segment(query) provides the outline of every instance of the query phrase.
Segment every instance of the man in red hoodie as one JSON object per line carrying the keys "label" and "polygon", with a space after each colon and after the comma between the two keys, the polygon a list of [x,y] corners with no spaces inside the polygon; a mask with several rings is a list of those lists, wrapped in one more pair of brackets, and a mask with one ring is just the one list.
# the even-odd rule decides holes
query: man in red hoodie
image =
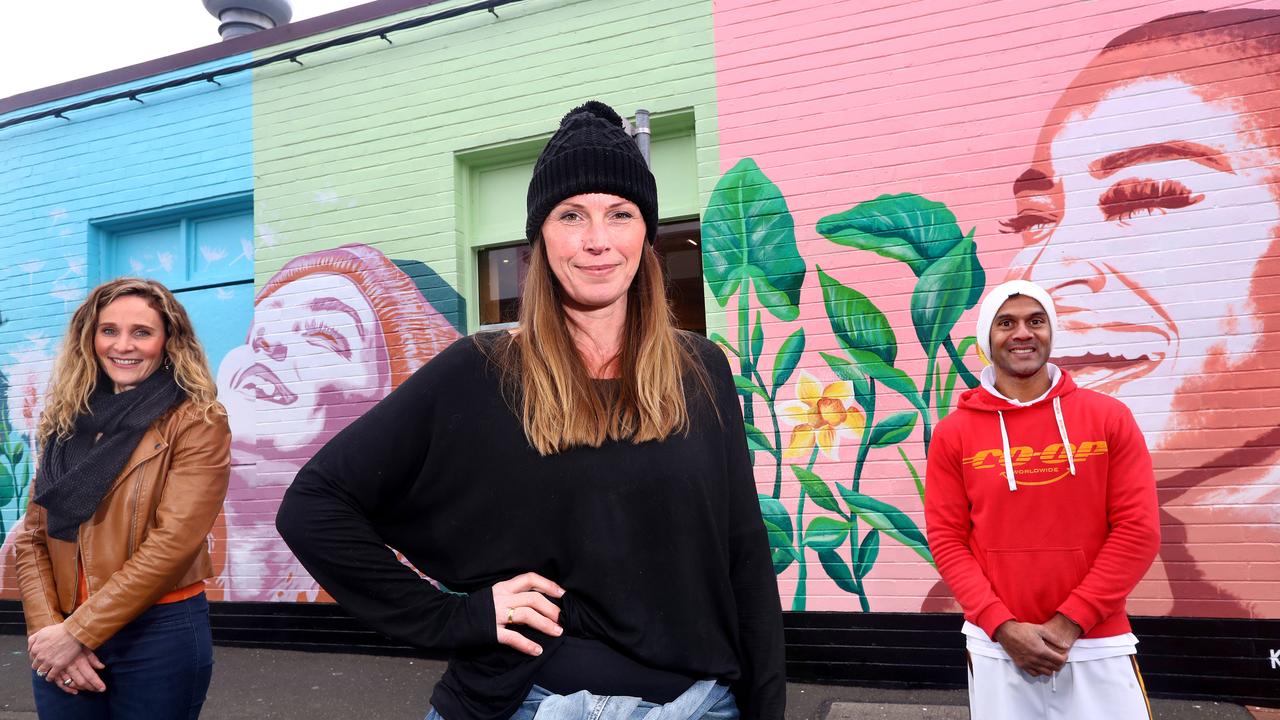
{"label": "man in red hoodie", "polygon": [[928,459],[925,512],[929,542],[941,575],[965,612],[971,716],[983,720],[1059,719],[1105,717],[1114,720],[1151,717],[1134,654],[1137,646],[1125,610],[1126,598],[1153,561],[1160,541],[1154,475],[1146,443],[1128,407],[1111,397],[1076,386],[1070,375],[1049,362],[1057,314],[1050,296],[1038,285],[1017,279],[994,288],[982,302],[977,323],[978,344],[992,365],[983,370],[981,387],[963,393],[957,409],[937,425]]}

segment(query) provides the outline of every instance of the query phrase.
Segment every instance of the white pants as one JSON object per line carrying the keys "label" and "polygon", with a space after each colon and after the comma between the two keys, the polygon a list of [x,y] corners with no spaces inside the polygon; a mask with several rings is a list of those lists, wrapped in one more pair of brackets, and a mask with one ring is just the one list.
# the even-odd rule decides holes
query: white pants
{"label": "white pants", "polygon": [[1152,719],[1143,681],[1133,654],[1084,661],[1068,662],[1060,672],[1051,677],[1033,677],[1021,671],[1011,661],[969,653],[969,682],[970,713],[972,720],[1091,720],[1097,718],[1112,720],[1148,720]]}

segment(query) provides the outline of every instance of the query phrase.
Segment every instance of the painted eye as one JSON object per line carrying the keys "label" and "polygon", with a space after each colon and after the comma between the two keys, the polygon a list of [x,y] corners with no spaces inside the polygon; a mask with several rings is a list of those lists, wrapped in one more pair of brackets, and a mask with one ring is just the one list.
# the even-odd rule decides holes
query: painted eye
{"label": "painted eye", "polygon": [[1163,214],[1169,211],[1186,207],[1200,202],[1206,197],[1202,194],[1193,195],[1187,186],[1176,180],[1166,180],[1160,181],[1147,179],[1127,178],[1117,182],[1100,197],[1099,206],[1107,220],[1120,222],[1143,215]]}

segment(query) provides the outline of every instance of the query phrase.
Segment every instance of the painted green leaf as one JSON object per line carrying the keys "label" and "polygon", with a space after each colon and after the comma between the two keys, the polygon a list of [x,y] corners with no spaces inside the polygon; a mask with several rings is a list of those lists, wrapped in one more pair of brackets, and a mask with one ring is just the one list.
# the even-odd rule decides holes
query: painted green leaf
{"label": "painted green leaf", "polygon": [[826,482],[816,474],[806,468],[796,465],[790,466],[806,493],[813,502],[826,510],[834,512],[841,512],[838,502]]}
{"label": "painted green leaf", "polygon": [[19,489],[13,473],[7,465],[0,464],[0,507],[7,505],[12,499],[18,495]]}
{"label": "painted green leaf", "polygon": [[774,361],[772,379],[774,393],[786,383],[790,378],[802,357],[805,345],[805,333],[804,328],[800,327],[787,338],[779,349]]}
{"label": "painted green leaf", "polygon": [[837,483],[837,488],[851,511],[871,526],[911,549],[933,565],[934,561],[929,549],[927,540],[913,520],[898,508],[855,491]]}
{"label": "painted green leaf", "polygon": [[872,431],[870,441],[873,447],[879,448],[894,445],[907,439],[914,428],[918,414],[914,411],[901,411],[893,414],[876,423]]}
{"label": "painted green leaf", "polygon": [[723,336],[715,332],[711,332],[708,336],[712,341],[733,353],[735,355],[740,355],[739,351]]}
{"label": "painted green leaf", "polygon": [[912,477],[922,504],[924,503],[925,487],[916,468],[900,445],[897,449],[909,472]]}
{"label": "painted green leaf", "polygon": [[874,528],[866,534],[857,550],[854,566],[854,573],[858,580],[863,579],[871,570],[878,556],[880,544],[880,532]]}
{"label": "painted green leaf", "polygon": [[942,341],[947,338],[965,310],[973,307],[979,300],[986,281],[985,274],[978,259],[976,244],[972,241],[972,230],[970,235],[962,239],[945,255],[932,264],[920,275],[911,298],[911,314],[916,333],[927,357],[934,358]]}
{"label": "painted green leaf", "polygon": [[818,271],[826,310],[832,329],[841,342],[847,347],[873,353],[890,366],[894,363],[898,349],[895,335],[886,317],[872,301],[860,292],[844,285],[823,271],[819,266]]}
{"label": "painted green leaf", "polygon": [[779,574],[785,570],[791,563],[800,559],[799,554],[791,544],[782,530],[772,523],[766,520],[764,523],[770,547],[771,559],[775,575]]}
{"label": "painted green leaf", "polygon": [[903,371],[893,367],[871,352],[853,349],[845,347],[845,351],[849,354],[850,363],[860,372],[882,383],[900,394],[919,409],[924,410],[924,405],[918,388],[912,378]]}
{"label": "painted green leaf", "polygon": [[833,549],[825,549],[816,551],[822,566],[830,578],[843,590],[850,593],[859,593],[858,586],[843,558]]}
{"label": "painted green leaf", "polygon": [[773,454],[777,454],[775,450],[765,434],[757,427],[750,423],[744,423],[747,441],[749,449],[763,451]]}
{"label": "painted green leaf", "polygon": [[750,158],[744,158],[722,176],[713,191],[702,220],[702,239],[704,275],[713,294],[723,308],[744,282],[750,282],[763,307],[777,318],[790,321],[798,317],[800,294],[807,266],[797,250],[793,219],[783,194]]}
{"label": "painted green leaf", "polygon": [[758,495],[758,501],[763,519],[768,523],[772,524],[783,532],[789,544],[794,541],[794,530],[789,510],[778,500],[767,495]]}
{"label": "painted green leaf", "polygon": [[864,373],[851,361],[828,353],[820,352],[820,356],[824,359],[838,378],[850,382],[853,386],[855,399],[865,412],[872,413],[875,409],[875,397],[869,377]]}
{"label": "painted green leaf", "polygon": [[16,442],[11,445],[10,452],[11,463],[16,467],[20,463],[21,463],[25,455],[25,447],[21,442]]}
{"label": "painted green leaf", "polygon": [[734,376],[735,386],[740,390],[752,393],[758,395],[767,401],[769,398],[767,393],[761,388],[749,379],[741,376]]}
{"label": "painted green leaf", "polygon": [[764,335],[761,318],[763,314],[757,311],[756,316],[756,321],[751,333],[750,342],[750,356],[753,364],[758,364],[759,359],[763,348],[764,339]]}
{"label": "painted green leaf", "polygon": [[824,516],[820,516],[812,519],[805,530],[803,538],[803,545],[818,549],[832,549],[840,546],[846,539],[849,529],[849,522]]}
{"label": "painted green leaf", "polygon": [[836,243],[877,253],[882,256],[907,263],[918,278],[933,262],[944,255],[963,237],[954,215],[945,205],[912,193],[883,195],[873,200],[859,204],[849,210],[824,217],[817,224],[818,233]]}

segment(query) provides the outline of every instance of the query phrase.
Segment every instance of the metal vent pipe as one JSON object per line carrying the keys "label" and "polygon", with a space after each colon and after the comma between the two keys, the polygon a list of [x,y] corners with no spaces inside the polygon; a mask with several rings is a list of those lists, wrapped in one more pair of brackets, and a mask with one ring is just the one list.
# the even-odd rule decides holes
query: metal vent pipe
{"label": "metal vent pipe", "polygon": [[288,0],[203,0],[203,5],[209,13],[220,20],[219,32],[223,40],[234,38],[288,23],[292,15],[292,10]]}

